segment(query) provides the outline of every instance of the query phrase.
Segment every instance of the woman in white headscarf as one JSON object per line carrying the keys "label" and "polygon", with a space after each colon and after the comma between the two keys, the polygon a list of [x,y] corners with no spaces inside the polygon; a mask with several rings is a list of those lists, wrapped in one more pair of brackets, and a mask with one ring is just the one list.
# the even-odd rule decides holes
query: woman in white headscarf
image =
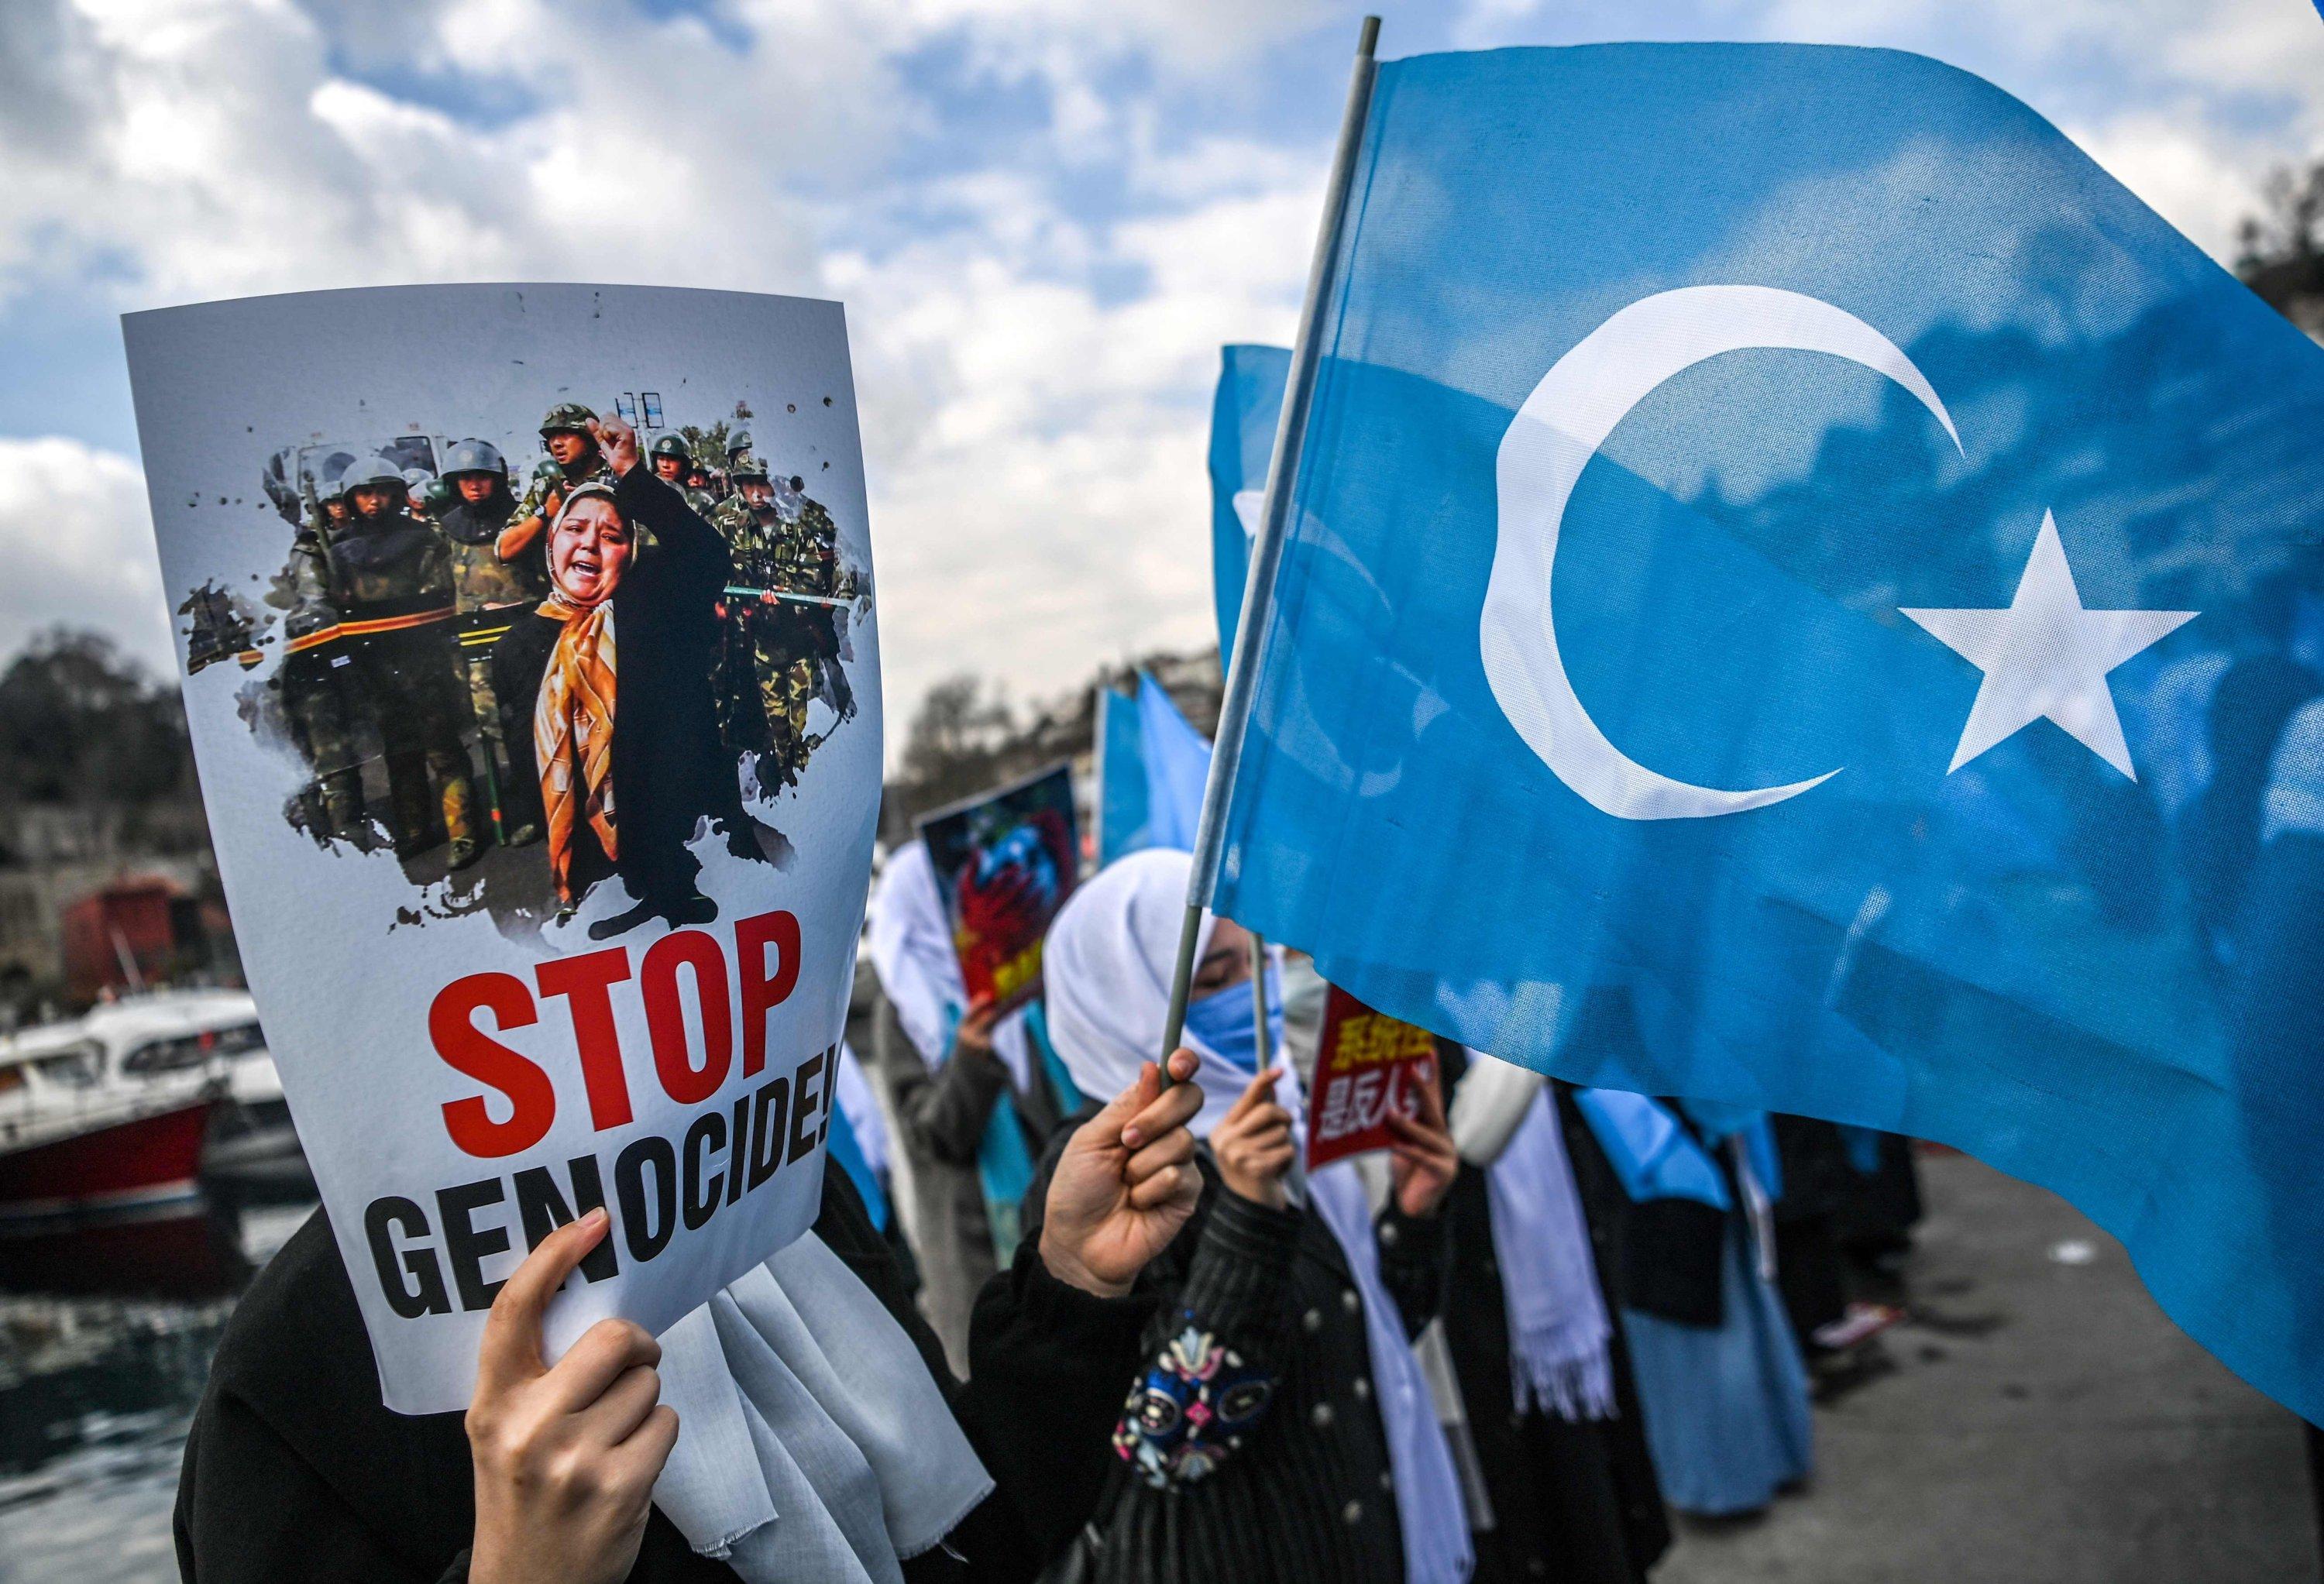
{"label": "woman in white headscarf", "polygon": [[956,1369],[966,1369],[970,1315],[981,1289],[996,1270],[1007,1266],[1020,1235],[1020,1207],[1033,1179],[1034,1163],[1064,1117],[1081,1106],[1081,1098],[1047,1041],[1039,1000],[997,1018],[991,1008],[971,1007],[927,846],[917,840],[894,851],[882,871],[869,907],[869,953],[885,998],[871,1045],[873,1068],[889,1094],[904,1160],[896,1174],[900,1212],[920,1268],[922,1308]]}
{"label": "woman in white headscarf", "polygon": [[[1102,1487],[1060,1493],[1095,1512],[1084,1541],[1093,1579],[1152,1584],[1233,1579],[1239,1584],[1458,1584],[1471,1570],[1470,1538],[1452,1460],[1407,1338],[1434,1315],[1444,1287],[1446,1244],[1437,1210],[1459,1166],[1440,1112],[1398,1119],[1390,1200],[1376,1222],[1350,1165],[1340,1162],[1303,1180],[1296,1169],[1304,1133],[1296,1077],[1272,1067],[1273,1029],[1263,1038],[1253,1009],[1248,935],[1230,921],[1205,919],[1184,1043],[1199,1056],[1204,1103],[1192,1123],[1205,1185],[1197,1215],[1139,1278],[1156,1305],[1144,1367],[1130,1388],[1114,1442],[1120,1460]],[[1159,1045],[1189,870],[1187,854],[1150,850],[1121,860],[1083,885],[1052,924],[1044,955],[1050,1029],[1057,1049],[1084,1092],[1106,1092]]]}

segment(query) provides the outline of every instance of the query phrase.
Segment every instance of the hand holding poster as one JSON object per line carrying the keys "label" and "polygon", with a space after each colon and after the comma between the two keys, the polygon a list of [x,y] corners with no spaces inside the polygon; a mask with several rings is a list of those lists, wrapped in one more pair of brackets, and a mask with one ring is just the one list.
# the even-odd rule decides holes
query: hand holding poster
{"label": "hand holding poster", "polygon": [[947,913],[971,1004],[992,1002],[1005,1009],[1028,1000],[1038,988],[1042,942],[1049,923],[1076,883],[1079,849],[1069,768],[1062,764],[1018,784],[927,816],[919,822]]}
{"label": "hand holding poster", "polygon": [[1311,1091],[1314,1098],[1309,1122],[1306,1165],[1310,1171],[1343,1157],[1389,1147],[1396,1141],[1388,1122],[1391,1113],[1415,1119],[1423,1110],[1417,1089],[1437,1083],[1434,1037],[1425,1030],[1379,1013],[1338,987],[1329,988]]}
{"label": "hand holding poster", "polygon": [[[614,1229],[548,1318],[552,1354],[607,1314],[659,1331],[807,1228],[817,1208],[834,1072],[868,874],[882,757],[865,510],[843,318],[835,304],[720,293],[566,286],[476,286],[301,294],[134,315],[125,327],[164,582],[182,601],[186,705],[224,883],[264,1026],[369,1330],[389,1407],[430,1413],[467,1403],[485,1309],[524,1252],[559,1223],[604,1204]],[[737,600],[738,572],[807,601]]]}

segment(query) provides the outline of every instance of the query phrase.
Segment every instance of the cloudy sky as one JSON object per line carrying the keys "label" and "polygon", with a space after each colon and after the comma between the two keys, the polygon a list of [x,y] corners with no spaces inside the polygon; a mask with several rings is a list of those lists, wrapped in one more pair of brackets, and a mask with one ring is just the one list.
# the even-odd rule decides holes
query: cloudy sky
{"label": "cloudy sky", "polygon": [[[115,317],[124,310],[239,294],[391,282],[567,278],[834,296],[848,305],[862,412],[890,705],[899,720],[931,680],[963,668],[999,676],[1020,696],[1051,696],[1105,658],[1207,639],[1206,401],[1221,342],[1289,339],[1360,6],[1310,0],[0,0],[0,659],[50,623],[96,625],[158,667],[171,663]],[[2223,258],[2270,168],[2324,153],[2324,23],[2305,0],[1384,0],[1383,52],[1620,39],[1780,39],[1899,45],[1976,70],[2032,103],[2189,235]]]}

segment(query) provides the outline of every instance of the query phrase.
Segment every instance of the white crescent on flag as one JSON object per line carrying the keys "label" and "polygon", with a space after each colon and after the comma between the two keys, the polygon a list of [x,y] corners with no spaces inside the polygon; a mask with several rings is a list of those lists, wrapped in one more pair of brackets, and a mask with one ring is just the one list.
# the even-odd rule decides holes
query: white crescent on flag
{"label": "white crescent on flag", "polygon": [[1721,816],[1783,802],[1819,785],[1839,770],[1784,785],[1731,790],[1697,785],[1660,774],[1628,757],[1609,740],[1580,701],[1564,668],[1552,612],[1552,572],[1564,511],[1584,469],[1616,426],[1655,389],[1683,371],[1723,353],[1760,348],[1804,350],[1837,355],[1883,374],[1905,388],[1935,417],[1960,449],[1960,435],[1937,393],[1905,354],[1880,333],[1842,309],[1797,292],[1758,286],[1717,285],[1672,290],[1637,300],[1617,311],[1559,358],[1523,403],[1499,446],[1497,461],[1499,531],[1480,623],[1481,659],[1494,695],[1512,726],[1562,782],[1603,813],[1628,820],[1655,820]]}

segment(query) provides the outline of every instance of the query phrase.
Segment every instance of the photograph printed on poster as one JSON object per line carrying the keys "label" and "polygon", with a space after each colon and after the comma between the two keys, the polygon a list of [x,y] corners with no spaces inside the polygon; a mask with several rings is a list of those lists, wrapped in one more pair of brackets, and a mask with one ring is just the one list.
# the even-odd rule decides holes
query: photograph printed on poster
{"label": "photograph printed on poster", "polygon": [[532,436],[517,411],[457,413],[496,443],[433,413],[409,420],[402,431],[253,447],[254,475],[285,527],[283,561],[254,610],[207,579],[182,602],[191,670],[230,657],[255,668],[276,645],[282,663],[243,697],[250,730],[294,751],[308,773],[282,815],[327,851],[392,852],[435,910],[486,907],[507,918],[567,916],[607,876],[620,876],[632,906],[587,925],[591,939],[610,938],[652,916],[682,925],[715,916],[688,848],[706,830],[738,859],[782,863],[790,843],[765,806],[800,778],[821,742],[856,717],[849,624],[869,608],[869,577],[793,456],[771,457],[755,444],[748,400],[715,401],[699,422],[641,431],[633,419],[664,420],[664,393],[581,395],[562,386],[544,395]]}

